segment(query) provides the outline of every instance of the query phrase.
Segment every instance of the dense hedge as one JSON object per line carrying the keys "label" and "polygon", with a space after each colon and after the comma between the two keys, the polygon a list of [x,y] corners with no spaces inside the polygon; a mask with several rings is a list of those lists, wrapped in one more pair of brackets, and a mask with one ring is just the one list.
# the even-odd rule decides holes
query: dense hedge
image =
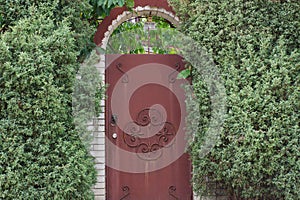
{"label": "dense hedge", "polygon": [[89,4],[89,0],[83,0],[85,1],[77,0],[71,1],[57,0],[53,1],[45,0],[33,1],[35,0],[22,0],[8,1],[0,0],[0,32],[4,32],[9,29],[17,23],[20,19],[34,15],[36,11],[31,11],[28,9],[32,6],[39,8],[39,13],[48,14],[48,8],[52,7],[53,13],[52,19],[54,24],[60,23],[61,21],[67,19],[70,23],[69,25],[72,31],[74,39],[75,37],[76,50],[80,51],[78,58],[81,63],[84,60],[86,56],[95,45],[93,43],[93,38],[95,30],[95,27],[90,26],[88,19],[83,19],[83,14],[89,15],[93,10],[92,6]]}
{"label": "dense hedge", "polygon": [[208,176],[224,184],[232,198],[239,199],[288,199],[293,200],[300,199],[300,151],[299,147],[300,137],[299,121],[300,97],[300,88],[299,84],[300,76],[300,1],[236,0],[232,1],[214,0],[171,0],[183,22],[181,31],[193,38],[208,50],[221,72],[227,95],[227,114],[223,132],[215,148],[204,158],[199,157],[199,151],[202,141],[201,135],[205,135],[205,127],[202,122],[209,122],[209,100],[203,89],[204,84],[201,77],[194,77],[194,83],[196,91],[202,106],[199,111],[203,117],[200,124],[202,126],[190,148],[194,167],[194,177],[195,191],[203,195],[206,191],[204,177]]}
{"label": "dense hedge", "polygon": [[[8,1],[0,7],[6,6],[8,14],[12,19],[5,17],[9,26],[5,26],[6,30],[1,33],[0,48],[0,159],[0,199],[93,199],[93,194],[90,187],[95,183],[96,173],[93,160],[75,130],[72,113],[72,97],[73,85],[76,71],[79,67],[78,60],[80,56],[80,45],[86,36],[80,35],[81,39],[75,36],[81,30],[75,29],[75,17],[67,14],[61,19],[57,18],[57,9],[59,5],[55,2],[26,7],[16,5],[9,8]],[[74,8],[68,7],[66,12],[75,13]],[[14,9],[20,9],[14,13],[8,13]],[[23,12],[24,16],[17,16]]]}

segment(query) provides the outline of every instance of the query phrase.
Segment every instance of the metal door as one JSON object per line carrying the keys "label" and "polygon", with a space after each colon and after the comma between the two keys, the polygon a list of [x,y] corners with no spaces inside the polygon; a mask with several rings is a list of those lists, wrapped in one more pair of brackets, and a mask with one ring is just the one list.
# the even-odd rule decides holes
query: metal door
{"label": "metal door", "polygon": [[106,195],[108,200],[167,200],[171,199],[192,200],[191,177],[191,165],[188,154],[184,153],[186,145],[185,130],[185,114],[184,91],[181,85],[188,82],[184,80],[177,79],[178,72],[184,69],[184,63],[182,57],[175,55],[126,55],[106,55],[106,82],[108,86],[107,90],[106,109]]}

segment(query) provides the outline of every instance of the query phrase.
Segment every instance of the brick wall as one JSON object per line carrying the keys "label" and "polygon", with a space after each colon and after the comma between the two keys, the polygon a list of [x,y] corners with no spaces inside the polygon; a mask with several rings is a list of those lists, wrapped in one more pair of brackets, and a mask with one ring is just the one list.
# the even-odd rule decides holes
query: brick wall
{"label": "brick wall", "polygon": [[[103,99],[101,102],[101,111],[100,116],[92,121],[88,124],[90,130],[93,130],[93,134],[94,138],[91,144],[91,155],[95,157],[95,167],[97,171],[97,182],[93,188],[93,190],[95,194],[95,199],[98,200],[104,200],[105,198],[105,112],[104,114],[105,108],[105,102]],[[101,60],[99,64],[98,63],[97,68],[100,73],[101,78],[104,83],[105,81],[105,58],[104,56],[100,56]]]}

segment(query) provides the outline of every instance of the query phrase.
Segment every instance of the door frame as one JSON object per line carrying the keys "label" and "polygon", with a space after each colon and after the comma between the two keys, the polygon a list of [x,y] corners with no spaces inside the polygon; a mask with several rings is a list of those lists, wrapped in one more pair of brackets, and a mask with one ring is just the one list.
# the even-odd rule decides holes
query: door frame
{"label": "door frame", "polygon": [[[109,39],[113,32],[120,24],[129,19],[133,17],[144,16],[158,16],[163,18],[167,20],[176,28],[180,23],[180,21],[171,7],[166,5],[167,0],[159,0],[158,2],[163,2],[162,6],[155,1],[148,0],[148,5],[140,5],[141,1],[135,0],[136,4],[132,12],[129,11],[125,8],[117,8],[113,9],[108,17],[103,20],[102,24],[100,24],[94,38],[94,41],[98,47],[101,47],[102,49],[106,49]],[[96,183],[92,189],[95,195],[96,200],[106,200],[106,190],[105,185],[106,185],[105,162],[105,112],[105,100],[102,100],[100,106],[102,107],[102,111],[99,116],[92,121],[88,125],[92,131],[93,130],[94,139],[91,145],[91,149],[90,151],[91,155],[95,157],[95,167],[97,171],[97,179]],[[97,68],[100,73],[101,78],[104,84],[105,82],[105,70],[106,66],[105,55],[100,53],[100,60]],[[194,200],[196,200],[199,198],[194,195]],[[155,5],[151,5],[152,1]]]}

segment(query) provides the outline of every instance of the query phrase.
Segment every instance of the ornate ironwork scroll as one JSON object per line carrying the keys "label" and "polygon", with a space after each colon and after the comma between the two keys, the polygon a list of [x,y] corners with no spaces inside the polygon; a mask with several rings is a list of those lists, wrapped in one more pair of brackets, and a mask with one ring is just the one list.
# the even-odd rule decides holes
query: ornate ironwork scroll
{"label": "ornate ironwork scroll", "polygon": [[179,200],[180,198],[176,196],[175,192],[176,194],[176,187],[175,186],[171,186],[170,185],[169,189],[168,193],[169,191],[169,196],[173,198],[174,199]]}
{"label": "ornate ironwork scroll", "polygon": [[[171,146],[175,140],[176,132],[175,128],[172,123],[168,122],[163,122],[163,116],[158,110],[154,109],[144,109],[138,113],[136,120],[133,122],[129,122],[123,132],[123,136],[124,142],[129,148],[134,148],[136,153],[139,158],[146,160],[154,160],[159,158],[162,154],[162,148]],[[142,137],[146,135],[141,129],[148,131],[149,130],[154,131],[158,131],[150,137]]]}
{"label": "ornate ironwork scroll", "polygon": [[128,198],[130,194],[130,188],[128,186],[124,186],[122,187],[123,195],[120,199],[121,200],[125,200],[130,198]]}
{"label": "ornate ironwork scroll", "polygon": [[178,62],[175,66],[175,71],[171,73],[168,77],[169,83],[174,83],[176,80],[178,71],[180,68],[181,67],[179,63]]}
{"label": "ornate ironwork scroll", "polygon": [[122,69],[122,64],[120,63],[119,62],[116,66],[119,71],[123,74],[122,83],[128,83],[129,82],[129,78],[127,73]]}
{"label": "ornate ironwork scroll", "polygon": [[162,124],[163,118],[161,114],[158,110],[154,109],[145,109],[141,111],[140,111],[136,120],[136,123],[140,126],[146,126],[150,124],[150,123],[156,126]]}

